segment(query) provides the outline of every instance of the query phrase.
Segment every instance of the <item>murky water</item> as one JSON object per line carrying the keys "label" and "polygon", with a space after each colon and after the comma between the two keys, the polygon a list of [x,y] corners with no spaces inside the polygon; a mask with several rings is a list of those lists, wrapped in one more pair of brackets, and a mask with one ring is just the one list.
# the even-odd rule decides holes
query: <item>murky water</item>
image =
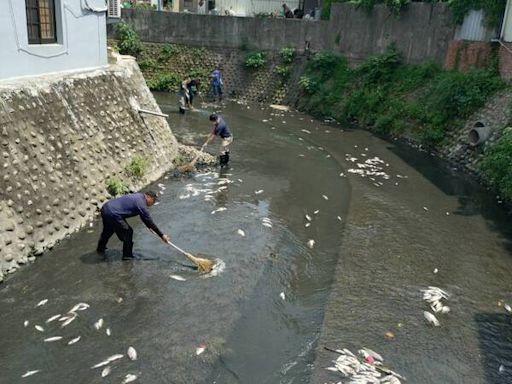
{"label": "murky water", "polygon": [[[156,222],[180,246],[193,253],[224,260],[227,268],[217,277],[204,279],[185,266],[188,260],[154,238],[137,218],[131,220],[135,230],[135,252],[148,259],[131,263],[120,262],[120,242],[111,240],[106,263],[93,253],[101,227],[99,223],[69,239],[5,283],[0,290],[0,358],[1,382],[73,383],[120,383],[127,374],[136,374],[142,383],[319,383],[340,381],[340,377],[325,370],[333,356],[321,348],[344,346],[354,350],[364,345],[383,353],[387,364],[415,383],[461,383],[508,382],[512,368],[511,315],[496,304],[500,298],[512,302],[510,219],[497,213],[500,207],[455,173],[447,173],[431,159],[397,145],[389,144],[362,131],[342,131],[299,114],[230,104],[222,110],[235,135],[230,168],[220,174],[202,172],[190,178],[164,178],[152,187],[163,192],[160,204],[151,209]],[[175,97],[157,96],[164,112],[170,112],[170,125],[180,141],[200,146],[210,129],[209,114],[216,108],[211,105],[183,116],[176,113]],[[453,311],[441,319],[441,328],[428,327],[421,313],[429,308],[422,302],[419,289],[434,284],[453,293],[448,303]],[[117,353],[125,353],[130,344],[138,350],[138,360],[132,362],[125,357],[113,363],[112,373],[104,379],[92,366]],[[64,329],[59,322],[45,323],[53,314],[64,313],[80,301],[92,305]],[[44,344],[43,338],[63,335],[63,340]],[[103,317],[104,327],[97,331],[92,324]],[[22,380],[24,372],[38,369],[42,371]],[[394,331],[394,341],[383,338],[386,331]],[[67,341],[80,335],[82,340],[70,346]],[[49,300],[43,307],[34,307],[43,297]],[[195,355],[198,346],[206,345],[205,353]],[[46,328],[43,333],[34,329],[36,323]],[[306,245],[309,239],[316,240],[312,250]],[[174,280],[169,275],[179,275],[187,281]],[[365,176],[353,172],[363,169]],[[207,150],[216,151],[215,143]]]}

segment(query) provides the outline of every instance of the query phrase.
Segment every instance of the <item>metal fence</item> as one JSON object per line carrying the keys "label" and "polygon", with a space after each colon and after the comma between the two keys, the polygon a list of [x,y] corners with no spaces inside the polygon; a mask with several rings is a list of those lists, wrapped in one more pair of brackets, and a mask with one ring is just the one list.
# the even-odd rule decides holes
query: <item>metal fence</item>
{"label": "metal fence", "polygon": [[[283,0],[216,0],[215,6],[219,14],[223,15],[227,13],[231,13],[237,16],[252,16],[264,13],[266,14],[273,13],[277,15],[282,15],[283,6],[282,8]],[[293,11],[294,9],[299,7],[299,0],[290,0],[285,2],[288,7]]]}

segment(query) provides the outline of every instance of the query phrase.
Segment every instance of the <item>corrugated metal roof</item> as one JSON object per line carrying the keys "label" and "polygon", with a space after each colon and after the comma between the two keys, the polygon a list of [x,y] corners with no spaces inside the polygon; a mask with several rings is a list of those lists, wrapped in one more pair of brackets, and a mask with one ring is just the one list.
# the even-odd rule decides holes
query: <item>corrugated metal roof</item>
{"label": "corrugated metal roof", "polygon": [[483,41],[489,41],[491,37],[495,37],[496,33],[494,29],[490,29],[485,26],[484,14],[483,10],[471,10],[465,17],[462,25],[457,27],[455,34],[455,40]]}
{"label": "corrugated metal roof", "polygon": [[508,0],[505,13],[504,18],[501,34],[501,37],[503,41],[508,42],[512,42],[512,0]]}

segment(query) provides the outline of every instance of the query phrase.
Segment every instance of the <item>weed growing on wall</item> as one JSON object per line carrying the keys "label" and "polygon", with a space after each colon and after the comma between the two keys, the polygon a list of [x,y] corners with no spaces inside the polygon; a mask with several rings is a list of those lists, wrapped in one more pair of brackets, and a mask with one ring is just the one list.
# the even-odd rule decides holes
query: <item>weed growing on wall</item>
{"label": "weed growing on wall", "polygon": [[170,44],[166,44],[161,48],[160,53],[158,59],[159,61],[164,62],[177,53],[177,49],[174,45]]}
{"label": "weed growing on wall", "polygon": [[147,163],[145,159],[139,156],[135,156],[126,167],[126,171],[129,176],[138,179],[142,178],[144,175],[147,167]]}
{"label": "weed growing on wall", "polygon": [[266,62],[266,57],[264,52],[252,52],[248,54],[247,54],[244,62],[246,67],[252,69],[256,69],[260,68],[264,66]]}
{"label": "weed growing on wall", "polygon": [[107,180],[106,187],[107,190],[113,197],[125,194],[129,192],[129,188],[128,187],[120,178],[116,176],[112,176]]}
{"label": "weed growing on wall", "polygon": [[143,47],[139,37],[137,33],[129,25],[124,22],[120,22],[115,25],[114,30],[116,35],[118,39],[117,45],[120,53],[137,57],[142,53]]}
{"label": "weed growing on wall", "polygon": [[512,128],[506,128],[501,137],[497,140],[495,144],[485,150],[484,157],[480,164],[480,168],[486,181],[499,191],[503,198],[512,201]]}
{"label": "weed growing on wall", "polygon": [[147,80],[146,82],[148,86],[151,90],[160,91],[174,91],[178,89],[180,82],[180,78],[174,73],[159,73],[156,79],[151,80]]}
{"label": "weed growing on wall", "polygon": [[328,52],[315,54],[299,83],[305,94],[305,109],[314,114],[334,117],[339,121],[362,125],[382,134],[392,134],[401,132],[425,145],[436,147],[442,144],[447,133],[480,107],[498,90],[504,86],[494,70],[473,70],[465,74],[454,71],[444,71],[435,64],[415,65],[406,65],[402,63],[399,53],[391,46],[383,54],[372,57],[356,68],[349,67],[346,61]]}
{"label": "weed growing on wall", "polygon": [[296,54],[296,52],[294,48],[283,48],[280,50],[280,54],[281,62],[284,64],[290,64],[294,61]]}

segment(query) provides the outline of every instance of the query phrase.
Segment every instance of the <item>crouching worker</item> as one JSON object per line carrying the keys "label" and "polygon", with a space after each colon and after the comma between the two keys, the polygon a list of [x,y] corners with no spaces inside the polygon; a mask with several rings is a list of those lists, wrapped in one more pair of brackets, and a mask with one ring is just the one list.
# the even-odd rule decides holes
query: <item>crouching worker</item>
{"label": "crouching worker", "polygon": [[211,132],[207,138],[201,149],[202,152],[210,142],[214,140],[215,136],[219,136],[221,138],[220,155],[220,159],[219,161],[221,168],[226,167],[229,161],[229,156],[230,152],[229,147],[233,140],[233,136],[224,119],[220,116],[215,114],[211,114],[209,118],[210,121],[213,122],[213,128]]}
{"label": "crouching worker", "polygon": [[103,229],[97,247],[97,253],[104,254],[109,240],[114,232],[123,243],[123,260],[134,260],[133,251],[133,230],[127,222],[126,218],[139,215],[144,224],[161,238],[162,241],[166,243],[170,240],[168,236],[162,233],[153,221],[147,208],[152,206],[156,202],[157,196],[154,192],[150,191],[145,193],[135,193],[122,196],[111,200],[104,204],[101,209],[101,213],[103,224]]}

